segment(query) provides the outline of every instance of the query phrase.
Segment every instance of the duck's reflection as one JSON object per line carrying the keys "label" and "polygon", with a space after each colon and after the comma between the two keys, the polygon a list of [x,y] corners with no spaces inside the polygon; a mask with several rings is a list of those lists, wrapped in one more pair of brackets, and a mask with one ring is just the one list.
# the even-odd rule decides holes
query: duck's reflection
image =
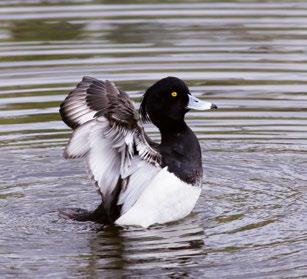
{"label": "duck's reflection", "polygon": [[[160,226],[155,226],[146,230],[141,228],[129,228],[111,227],[105,228],[95,233],[89,243],[90,251],[90,256],[88,259],[88,264],[79,270],[82,274],[90,278],[103,278],[110,277],[115,278],[124,276],[143,275],[180,275],[189,273],[189,268],[199,264],[200,258],[204,257],[204,232],[198,214],[193,214],[183,220],[176,223]],[[178,266],[180,269],[180,274],[176,274]]]}

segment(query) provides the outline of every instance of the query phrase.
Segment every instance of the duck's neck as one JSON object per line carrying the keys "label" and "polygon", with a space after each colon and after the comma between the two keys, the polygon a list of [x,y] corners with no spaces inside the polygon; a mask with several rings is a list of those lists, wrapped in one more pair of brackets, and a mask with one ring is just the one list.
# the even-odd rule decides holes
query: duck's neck
{"label": "duck's neck", "polygon": [[[158,127],[160,131],[161,135],[161,144],[165,144],[171,140],[175,140],[179,138],[183,135],[187,134],[188,133],[193,133],[189,127],[187,125],[184,120],[180,121],[172,122],[167,125],[161,125]],[[163,123],[166,124],[166,121]]]}
{"label": "duck's neck", "polygon": [[168,171],[173,173],[182,180],[190,184],[196,185],[201,181],[203,172],[202,169],[201,156],[201,152],[199,143],[195,135],[185,122],[181,121],[180,123],[176,123],[176,125],[170,126],[166,129],[163,127],[159,127],[161,134],[161,139],[160,150],[162,157],[163,165],[168,167]]}
{"label": "duck's neck", "polygon": [[184,114],[179,113],[177,116],[178,118],[176,119],[168,117],[167,112],[168,111],[162,111],[164,112],[157,113],[150,115],[150,119],[153,124],[157,127],[159,128],[161,135],[179,131],[184,130],[187,126],[184,120]]}

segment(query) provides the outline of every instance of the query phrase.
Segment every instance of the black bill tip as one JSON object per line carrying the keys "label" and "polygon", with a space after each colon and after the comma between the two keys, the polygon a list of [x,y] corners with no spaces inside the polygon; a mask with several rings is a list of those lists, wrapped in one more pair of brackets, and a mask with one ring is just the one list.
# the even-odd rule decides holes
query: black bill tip
{"label": "black bill tip", "polygon": [[211,109],[217,109],[218,108],[217,105],[213,104],[211,105]]}

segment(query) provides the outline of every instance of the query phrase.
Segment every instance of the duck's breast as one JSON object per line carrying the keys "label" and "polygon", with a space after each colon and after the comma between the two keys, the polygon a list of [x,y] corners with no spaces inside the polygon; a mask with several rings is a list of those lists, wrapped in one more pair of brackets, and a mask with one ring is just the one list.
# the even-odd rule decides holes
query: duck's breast
{"label": "duck's breast", "polygon": [[190,185],[184,182],[168,171],[166,166],[157,174],[146,188],[132,208],[131,208],[114,222],[119,225],[132,225],[141,226],[146,228],[154,224],[160,224],[177,220],[187,216],[193,209],[200,195],[201,191],[200,187]]}

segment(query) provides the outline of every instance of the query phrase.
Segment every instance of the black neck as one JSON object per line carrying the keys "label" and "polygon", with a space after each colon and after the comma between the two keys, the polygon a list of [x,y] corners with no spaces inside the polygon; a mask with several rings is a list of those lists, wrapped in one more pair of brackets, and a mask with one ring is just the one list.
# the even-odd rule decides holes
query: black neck
{"label": "black neck", "polygon": [[160,114],[154,117],[151,117],[151,120],[154,125],[158,127],[162,136],[167,134],[176,133],[185,129],[186,129],[187,126],[184,120],[184,116],[183,114],[182,118],[177,119],[173,119],[164,115],[161,112]]}
{"label": "black neck", "polygon": [[170,126],[166,129],[163,127],[159,127],[161,134],[161,143],[159,148],[162,156],[163,165],[168,167],[168,170],[173,173],[178,177],[185,182],[192,184],[197,184],[201,180],[203,171],[202,172],[201,153],[199,143],[195,135],[192,131],[186,124],[183,120],[182,122],[178,123],[170,128]]}
{"label": "black neck", "polygon": [[176,121],[168,119],[165,119],[163,123],[160,123],[160,125],[158,127],[160,131],[161,135],[161,141],[163,137],[165,137],[172,136],[178,133],[184,132],[187,128],[188,127],[184,120]]}

